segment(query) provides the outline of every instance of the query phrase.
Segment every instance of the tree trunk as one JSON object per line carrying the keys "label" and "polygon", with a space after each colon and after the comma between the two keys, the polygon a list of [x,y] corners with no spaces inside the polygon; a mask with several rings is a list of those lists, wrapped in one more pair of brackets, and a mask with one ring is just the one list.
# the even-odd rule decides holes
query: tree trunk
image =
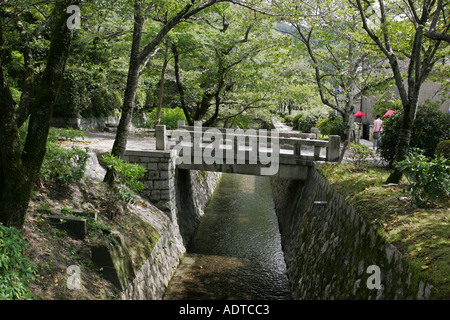
{"label": "tree trunk", "polygon": [[53,14],[55,18],[55,23],[46,68],[43,74],[42,79],[36,88],[37,95],[33,100],[33,104],[27,136],[23,153],[20,149],[18,130],[14,107],[2,72],[1,74],[0,111],[0,134],[3,140],[0,146],[1,160],[0,185],[2,185],[0,197],[0,222],[8,226],[13,226],[21,229],[25,221],[27,208],[32,191],[40,171],[46,151],[46,144],[51,121],[54,104],[57,98],[72,40],[72,31],[67,28],[66,23],[68,16],[66,9],[70,2],[56,4]]}
{"label": "tree trunk", "polygon": [[183,111],[186,119],[189,126],[193,126],[194,123],[192,119],[189,111],[186,105],[183,85],[181,81],[179,63],[179,53],[177,48],[175,44],[172,44],[171,48],[174,56],[174,66],[175,76],[177,88],[180,98],[180,104]]}
{"label": "tree trunk", "polygon": [[[398,162],[404,159],[408,153],[412,131],[413,126],[414,124],[417,107],[417,97],[413,103],[408,105],[404,106],[404,115],[402,121],[401,129],[399,135],[398,142],[396,148],[396,154],[393,162]],[[403,176],[402,172],[394,167],[390,175],[386,181],[386,183],[399,183]]]}
{"label": "tree trunk", "polygon": [[157,115],[157,119],[156,124],[159,125],[161,120],[161,112],[163,99],[164,87],[165,74],[168,63],[168,56],[169,41],[167,41],[165,50],[164,59],[161,72],[160,88]]}
{"label": "tree trunk", "polygon": [[[130,62],[127,81],[124,98],[122,113],[111,154],[120,158],[124,155],[126,148],[128,136],[131,125],[131,121],[135,105],[135,99],[140,73],[140,68],[142,64],[170,31],[184,19],[188,18],[220,1],[218,0],[211,0],[195,8],[191,9],[195,1],[188,3],[169,21],[161,29],[145,47],[141,51],[140,48],[143,27],[145,20],[142,9],[141,1],[136,0],[134,4],[134,24],[132,45],[130,57]],[[108,169],[103,181],[109,184],[114,184],[114,169]]]}
{"label": "tree trunk", "polygon": [[353,97],[349,95],[348,94],[346,105],[343,114],[342,114],[344,126],[344,137],[345,137],[339,158],[338,163],[339,164],[341,164],[345,155],[345,153],[348,147],[350,142],[350,138],[352,130],[353,124],[353,119],[352,117],[354,109],[353,102]]}
{"label": "tree trunk", "polygon": [[[143,26],[145,20],[142,15],[140,3],[136,1],[135,8],[134,25],[132,45],[130,58],[130,62],[126,86],[122,111],[121,116],[111,154],[116,157],[122,158],[125,152],[127,143],[128,135],[130,130],[132,117],[135,105],[136,93],[139,79],[141,60],[139,59],[141,38]],[[104,178],[104,181],[111,185],[114,185],[115,175],[113,169],[108,169]]]}

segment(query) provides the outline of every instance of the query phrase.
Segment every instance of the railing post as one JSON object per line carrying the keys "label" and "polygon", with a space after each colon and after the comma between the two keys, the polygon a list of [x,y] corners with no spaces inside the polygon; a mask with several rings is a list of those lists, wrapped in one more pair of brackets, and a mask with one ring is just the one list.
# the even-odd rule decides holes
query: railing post
{"label": "railing post", "polygon": [[167,142],[166,127],[165,125],[156,125],[155,128],[156,148],[156,150],[166,150],[167,146]]}
{"label": "railing post", "polygon": [[302,156],[301,155],[301,147],[302,149],[301,141],[297,141],[294,145],[294,155],[298,157]]}
{"label": "railing post", "polygon": [[322,147],[318,146],[314,146],[314,158],[316,161],[319,160]]}
{"label": "railing post", "polygon": [[332,162],[336,162],[339,160],[340,152],[340,136],[335,135],[331,135],[329,138],[329,145],[327,149],[327,161]]}
{"label": "railing post", "polygon": [[202,125],[202,121],[194,121],[194,127],[193,142],[193,146],[194,164],[202,164],[203,160],[203,151],[202,147],[203,137]]}
{"label": "railing post", "polygon": [[313,128],[315,127],[311,128],[311,133],[315,134],[315,139],[318,139],[319,138],[319,134],[320,130],[317,128]]}
{"label": "railing post", "polygon": [[185,120],[178,120],[177,123],[177,128],[180,129],[180,128],[185,126]]}

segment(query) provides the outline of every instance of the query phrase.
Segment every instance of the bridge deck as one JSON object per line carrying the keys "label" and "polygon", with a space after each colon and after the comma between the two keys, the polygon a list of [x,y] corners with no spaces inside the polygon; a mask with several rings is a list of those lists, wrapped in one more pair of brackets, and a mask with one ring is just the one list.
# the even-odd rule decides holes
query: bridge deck
{"label": "bridge deck", "polygon": [[323,161],[334,162],[338,160],[340,145],[340,136],[331,136],[328,141],[319,140],[317,131],[312,133],[287,133],[276,130],[236,130],[217,128],[202,127],[200,122],[196,122],[194,126],[185,126],[184,121],[179,121],[177,130],[166,130],[165,126],[156,126],[155,132],[156,140],[156,150],[169,152],[177,158],[177,168],[184,169],[225,172],[259,175],[268,175],[289,178],[305,178],[308,171],[315,161]]}

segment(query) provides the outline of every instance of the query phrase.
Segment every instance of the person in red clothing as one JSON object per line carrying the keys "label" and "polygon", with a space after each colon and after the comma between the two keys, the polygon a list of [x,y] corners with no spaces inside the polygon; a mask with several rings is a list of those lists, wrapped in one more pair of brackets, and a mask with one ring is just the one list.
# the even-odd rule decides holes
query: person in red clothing
{"label": "person in red clothing", "polygon": [[372,136],[373,134],[373,150],[374,150],[378,149],[379,145],[379,143],[381,140],[382,135],[383,131],[383,122],[381,119],[381,115],[377,115],[376,118],[376,120],[374,122],[373,131]]}

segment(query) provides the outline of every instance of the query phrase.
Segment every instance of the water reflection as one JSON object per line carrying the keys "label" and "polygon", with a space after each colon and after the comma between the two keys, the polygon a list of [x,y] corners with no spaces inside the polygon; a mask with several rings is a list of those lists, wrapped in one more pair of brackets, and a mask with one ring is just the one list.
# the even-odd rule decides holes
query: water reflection
{"label": "water reflection", "polygon": [[188,253],[179,267],[166,292],[166,299],[290,299],[289,287],[274,207],[271,190],[270,181],[267,177],[260,177],[230,174],[224,174],[216,192],[210,202],[194,239],[188,249]]}

